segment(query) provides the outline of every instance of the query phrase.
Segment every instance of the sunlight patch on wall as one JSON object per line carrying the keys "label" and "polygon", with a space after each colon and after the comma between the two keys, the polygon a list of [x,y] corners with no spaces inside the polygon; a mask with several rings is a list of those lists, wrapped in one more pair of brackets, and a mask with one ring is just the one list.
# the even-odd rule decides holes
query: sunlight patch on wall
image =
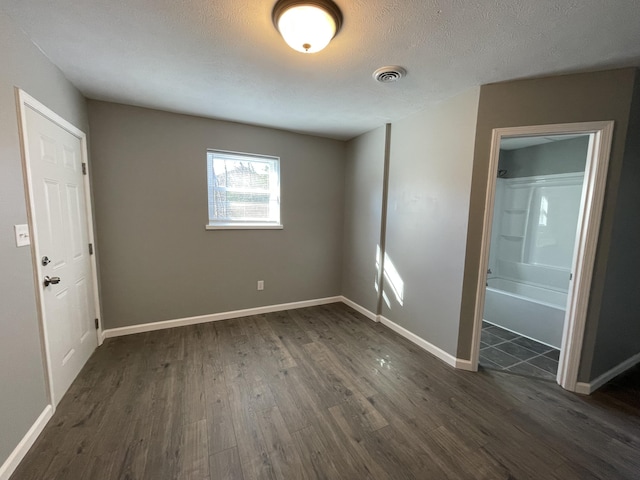
{"label": "sunlight patch on wall", "polygon": [[[389,287],[398,303],[402,306],[404,301],[404,282],[398,271],[387,253],[385,253],[383,266],[384,272],[383,276],[385,282]],[[377,293],[379,290],[379,284],[382,254],[379,246],[377,246],[375,267],[376,265],[376,278],[374,282],[374,287]],[[384,301],[389,308],[391,308],[391,302],[385,291],[383,290],[382,295]]]}

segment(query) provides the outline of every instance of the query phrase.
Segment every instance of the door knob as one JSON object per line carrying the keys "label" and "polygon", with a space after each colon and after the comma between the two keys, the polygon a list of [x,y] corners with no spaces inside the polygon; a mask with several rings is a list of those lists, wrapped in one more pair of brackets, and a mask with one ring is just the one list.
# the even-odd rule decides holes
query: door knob
{"label": "door knob", "polygon": [[58,277],[53,277],[45,276],[44,279],[44,286],[46,287],[50,285],[51,284],[57,285],[62,280]]}

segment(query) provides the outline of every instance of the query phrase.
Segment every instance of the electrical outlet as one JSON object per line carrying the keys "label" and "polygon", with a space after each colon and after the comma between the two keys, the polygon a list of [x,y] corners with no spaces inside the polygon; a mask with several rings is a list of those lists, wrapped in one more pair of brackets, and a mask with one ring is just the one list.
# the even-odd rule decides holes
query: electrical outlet
{"label": "electrical outlet", "polygon": [[263,280],[259,280],[257,283],[257,290],[260,291],[264,290],[264,282]]}

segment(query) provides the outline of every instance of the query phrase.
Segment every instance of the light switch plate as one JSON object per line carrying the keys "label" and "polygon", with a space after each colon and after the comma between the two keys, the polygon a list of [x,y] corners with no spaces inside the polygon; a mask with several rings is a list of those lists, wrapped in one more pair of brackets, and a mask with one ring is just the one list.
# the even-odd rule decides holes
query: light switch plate
{"label": "light switch plate", "polygon": [[27,224],[23,224],[19,225],[14,225],[16,241],[16,246],[19,247],[26,246],[30,245],[30,236],[29,229]]}

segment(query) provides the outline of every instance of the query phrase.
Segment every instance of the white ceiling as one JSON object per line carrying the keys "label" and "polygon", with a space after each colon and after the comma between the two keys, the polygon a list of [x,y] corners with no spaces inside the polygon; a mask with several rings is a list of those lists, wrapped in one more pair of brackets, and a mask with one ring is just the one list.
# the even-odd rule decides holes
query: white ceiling
{"label": "white ceiling", "polygon": [[[271,23],[272,0],[0,0],[0,6],[87,97],[272,127],[342,139],[346,139],[408,115],[469,88],[481,84],[542,75],[640,65],[640,0],[375,0],[336,0],[344,15],[343,29],[324,51],[310,56],[293,51],[285,44]],[[407,77],[395,84],[377,84],[371,77],[372,72],[383,65],[402,65],[409,71]]]}

